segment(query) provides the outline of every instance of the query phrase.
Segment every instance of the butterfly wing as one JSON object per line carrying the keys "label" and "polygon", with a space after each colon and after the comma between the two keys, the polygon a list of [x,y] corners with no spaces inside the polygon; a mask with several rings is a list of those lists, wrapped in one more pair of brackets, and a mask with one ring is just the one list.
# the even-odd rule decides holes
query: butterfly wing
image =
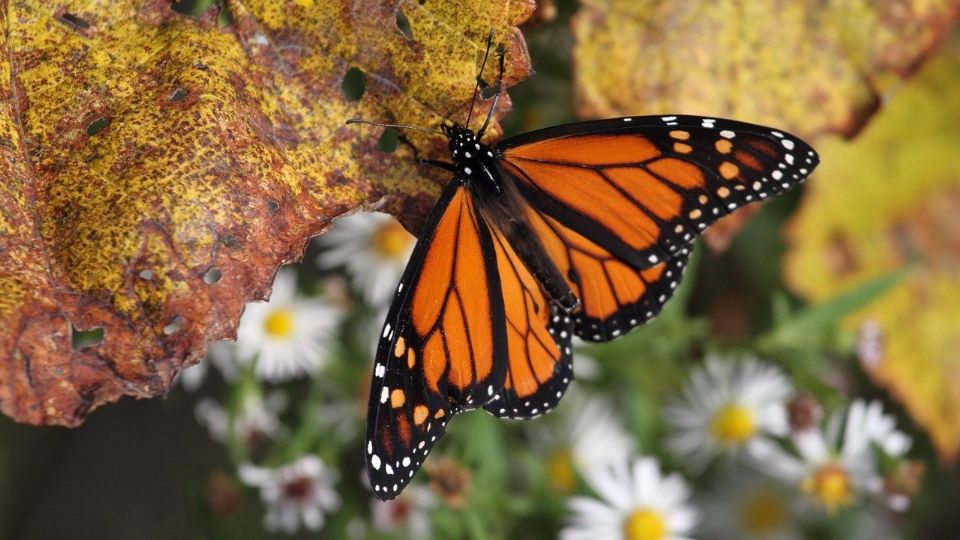
{"label": "butterfly wing", "polygon": [[497,146],[503,172],[514,179],[520,192],[533,209],[531,222],[573,291],[578,293],[584,307],[576,314],[576,333],[585,339],[599,342],[612,339],[656,314],[677,284],[692,241],[713,222],[741,206],[780,193],[802,182],[818,163],[818,157],[808,145],[791,134],[736,121],[689,116],[645,116],[578,123],[539,130],[501,141]]}
{"label": "butterfly wing", "polygon": [[506,372],[507,341],[505,330],[503,296],[490,232],[480,217],[470,194],[460,181],[455,180],[446,188],[424,228],[403,276],[383,329],[376,356],[369,400],[365,455],[369,478],[376,497],[384,500],[394,498],[411,479],[453,415],[464,410],[482,406],[502,389]]}
{"label": "butterfly wing", "polygon": [[556,406],[573,377],[571,340],[573,333],[573,321],[569,315],[561,311],[545,292],[527,265],[495,223],[491,223],[499,276],[504,298],[507,341],[507,373],[503,387],[485,407],[487,411],[499,417],[527,419],[544,414]]}
{"label": "butterfly wing", "polygon": [[677,288],[689,255],[689,248],[683,247],[670,259],[641,270],[625,262],[600,245],[575,231],[558,220],[530,207],[528,213],[528,220],[554,263],[566,278],[569,286],[581,303],[580,309],[572,315],[575,323],[575,332],[585,340],[604,341],[618,337],[630,329],[648,321],[658,314]]}

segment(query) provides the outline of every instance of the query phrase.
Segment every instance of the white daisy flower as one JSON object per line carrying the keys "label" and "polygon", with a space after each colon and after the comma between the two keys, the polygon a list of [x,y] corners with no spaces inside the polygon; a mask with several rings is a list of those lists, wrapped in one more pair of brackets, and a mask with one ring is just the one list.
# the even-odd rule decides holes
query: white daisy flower
{"label": "white daisy flower", "polygon": [[772,441],[758,441],[749,448],[750,455],[771,474],[797,485],[814,500],[830,512],[854,504],[861,495],[883,495],[883,481],[877,467],[876,447],[888,456],[896,458],[904,456],[911,446],[911,439],[896,429],[893,417],[883,414],[882,405],[875,401],[868,404],[860,399],[851,404],[845,420],[842,415],[831,415],[824,430],[808,429],[793,433],[790,438],[792,453]]}
{"label": "white daisy flower", "polygon": [[717,540],[801,540],[805,538],[799,526],[800,512],[795,494],[787,491],[782,485],[751,471],[740,469],[726,471],[721,480],[704,496],[700,506],[703,511],[703,521],[699,529],[705,537]]}
{"label": "white daisy flower", "polygon": [[377,212],[358,212],[336,220],[330,230],[318,238],[317,243],[323,250],[316,260],[321,269],[344,267],[351,278],[354,288],[360,292],[368,305],[376,307],[388,304],[393,297],[416,241],[415,237],[408,232],[391,216]]}
{"label": "white daisy flower", "polygon": [[241,465],[239,471],[240,479],[247,485],[259,488],[261,499],[267,507],[263,526],[270,532],[282,531],[291,534],[296,532],[301,526],[312,531],[320,530],[324,522],[324,514],[336,510],[340,505],[340,499],[333,487],[334,480],[332,474],[318,457],[310,455],[302,457],[287,465],[274,469],[263,468],[248,464]]}
{"label": "white daisy flower", "polygon": [[725,361],[715,357],[708,357],[703,367],[694,371],[683,389],[681,398],[666,406],[664,413],[666,422],[674,433],[667,439],[667,446],[696,470],[703,469],[716,455],[735,452],[763,435],[784,435],[790,430],[786,404],[794,390],[782,370],[750,358],[740,361]]}
{"label": "white daisy flower", "polygon": [[383,532],[406,532],[405,538],[418,539],[426,539],[431,537],[431,530],[429,512],[436,504],[436,498],[430,490],[423,485],[413,485],[408,487],[395,499],[387,501],[372,500],[371,506],[372,524],[374,529]]}
{"label": "white daisy flower", "polygon": [[251,392],[246,394],[236,415],[231,419],[230,413],[215,400],[211,398],[200,399],[195,408],[195,415],[199,423],[205,426],[213,439],[219,442],[225,442],[232,436],[243,442],[249,448],[266,439],[276,439],[284,433],[285,429],[277,415],[285,409],[287,401],[286,395],[279,391],[270,393],[264,400],[259,394]]}
{"label": "white daisy flower", "polygon": [[569,502],[569,508],[572,513],[569,523],[560,533],[560,540],[690,540],[689,534],[698,521],[698,513],[689,503],[690,489],[678,474],[663,476],[656,460],[648,457],[641,457],[630,463],[623,461],[592,469],[586,476],[587,482],[602,500],[585,497],[574,497]]}
{"label": "white daisy flower", "polygon": [[316,372],[326,360],[329,342],[333,337],[341,318],[341,311],[320,299],[308,299],[297,296],[296,275],[292,269],[283,269],[277,274],[269,302],[248,303],[239,324],[235,353],[242,364],[255,361],[254,370],[259,378],[269,381],[281,381]]}
{"label": "white daisy flower", "polygon": [[569,493],[574,489],[577,473],[586,474],[592,467],[605,466],[613,462],[626,462],[635,449],[635,441],[623,428],[621,420],[610,403],[602,398],[594,396],[589,397],[576,386],[571,386],[552,417],[559,420],[560,425],[529,424],[536,445],[549,456],[546,465],[550,481],[554,488],[563,493]]}

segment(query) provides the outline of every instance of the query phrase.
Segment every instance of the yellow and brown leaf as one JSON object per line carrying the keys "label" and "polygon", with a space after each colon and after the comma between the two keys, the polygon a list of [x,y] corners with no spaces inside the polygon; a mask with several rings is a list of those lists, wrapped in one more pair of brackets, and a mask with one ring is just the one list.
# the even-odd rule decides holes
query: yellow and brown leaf
{"label": "yellow and brown leaf", "polygon": [[[0,409],[19,422],[77,425],[89,410],[125,395],[145,397],[163,394],[180,368],[202,357],[207,340],[232,337],[244,302],[265,297],[278,265],[301,258],[306,241],[338,215],[382,199],[415,230],[439,191],[439,178],[423,176],[405,153],[385,159],[377,144],[378,131],[343,125],[354,116],[429,126],[448,116],[457,120],[469,105],[475,73],[491,27],[508,50],[508,83],[528,75],[529,59],[517,25],[531,13],[532,1],[503,0],[487,4],[398,1],[228,1],[233,25],[218,29],[213,13],[199,20],[174,13],[168,0],[66,1],[13,0],[0,4],[0,168],[0,383]],[[352,67],[366,73],[366,94],[358,101],[347,100],[340,83]],[[97,328],[104,330],[99,344],[73,349],[72,333]],[[420,139],[423,147],[440,148],[441,139]],[[220,281],[204,278],[216,267]]]}
{"label": "yellow and brown leaf", "polygon": [[[574,38],[574,78],[575,108],[581,117],[603,117],[642,114],[682,113],[733,118],[783,128],[805,137],[825,132],[854,134],[878,108],[881,94],[921,63],[935,48],[960,14],[959,0],[857,0],[745,2],[738,0],[584,0],[572,23]],[[706,233],[707,245],[722,251],[748,216],[740,211]]]}
{"label": "yellow and brown leaf", "polygon": [[929,434],[944,461],[953,461],[960,450],[960,239],[960,121],[960,97],[955,90],[960,81],[960,60],[955,46],[923,68],[915,80],[897,91],[887,106],[853,143],[831,138],[820,143],[822,166],[790,228],[791,248],[786,263],[786,279],[793,289],[812,301],[822,301],[866,279],[900,268],[911,269],[905,282],[847,321],[851,329],[871,320],[883,330],[883,353],[865,366],[873,380],[889,389]]}

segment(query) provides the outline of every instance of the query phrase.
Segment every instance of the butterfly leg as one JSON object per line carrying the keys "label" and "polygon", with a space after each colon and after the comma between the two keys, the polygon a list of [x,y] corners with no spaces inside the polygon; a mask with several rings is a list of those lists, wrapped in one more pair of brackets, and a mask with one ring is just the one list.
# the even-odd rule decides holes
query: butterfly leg
{"label": "butterfly leg", "polygon": [[411,149],[413,153],[415,162],[421,165],[428,165],[438,167],[451,172],[456,172],[456,167],[454,164],[441,161],[422,158],[416,146],[404,135],[398,135],[398,141]]}
{"label": "butterfly leg", "polygon": [[481,139],[485,132],[497,107],[502,92],[503,84],[503,76],[505,69],[505,52],[502,48],[498,48],[497,54],[499,58],[498,74],[495,92],[492,103],[485,120],[484,123],[477,133],[477,139]]}

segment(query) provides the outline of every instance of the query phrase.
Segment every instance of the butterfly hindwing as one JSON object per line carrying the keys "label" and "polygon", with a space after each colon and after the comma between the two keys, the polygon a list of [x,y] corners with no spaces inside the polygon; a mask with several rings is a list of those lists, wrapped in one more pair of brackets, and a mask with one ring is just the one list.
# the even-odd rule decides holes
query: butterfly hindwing
{"label": "butterfly hindwing", "polygon": [[498,392],[484,407],[487,411],[499,417],[529,419],[547,412],[556,406],[573,377],[571,340],[573,333],[573,321],[570,315],[561,311],[557,304],[549,298],[528,267],[505,236],[498,231],[495,224],[491,224],[499,274],[504,297],[509,299],[505,306],[507,341],[507,373],[502,391]]}
{"label": "butterfly hindwing", "polygon": [[580,301],[580,308],[571,316],[575,322],[575,333],[588,341],[606,341],[618,337],[631,329],[648,321],[658,314],[677,288],[689,255],[689,249],[685,247],[671,258],[651,267],[639,270],[625,262],[594,242],[565,226],[557,220],[530,208],[528,212],[530,223],[554,263],[566,278],[571,289]]}
{"label": "butterfly hindwing", "polygon": [[503,299],[490,231],[482,221],[468,192],[461,182],[454,181],[447,187],[426,224],[402,279],[382,332],[376,356],[369,401],[365,451],[367,468],[374,494],[384,500],[395,497],[410,480],[434,444],[444,432],[451,417],[461,411],[482,406],[503,387],[506,370],[506,343]]}

